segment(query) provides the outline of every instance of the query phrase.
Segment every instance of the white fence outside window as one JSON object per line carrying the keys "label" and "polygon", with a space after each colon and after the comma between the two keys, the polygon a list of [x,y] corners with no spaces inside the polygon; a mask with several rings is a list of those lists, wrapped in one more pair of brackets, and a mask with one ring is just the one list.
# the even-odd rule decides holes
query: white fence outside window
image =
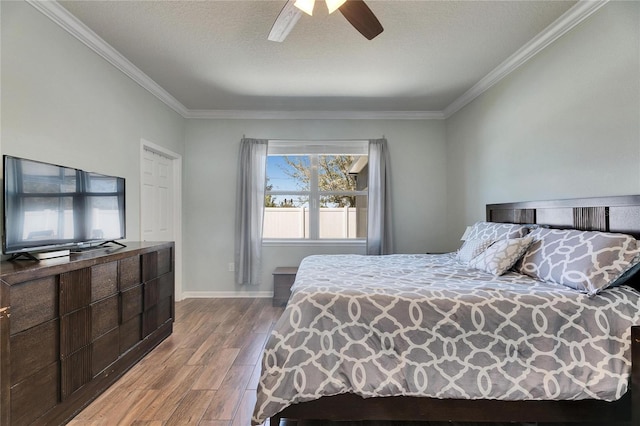
{"label": "white fence outside window", "polygon": [[[309,209],[304,207],[293,207],[289,208],[275,207],[267,207],[264,212],[263,233],[263,238],[268,239],[274,238],[281,239],[296,239],[309,238]],[[320,227],[319,232],[320,238],[327,239],[349,239],[357,238],[357,208],[351,207],[346,207],[342,208],[320,208]]]}

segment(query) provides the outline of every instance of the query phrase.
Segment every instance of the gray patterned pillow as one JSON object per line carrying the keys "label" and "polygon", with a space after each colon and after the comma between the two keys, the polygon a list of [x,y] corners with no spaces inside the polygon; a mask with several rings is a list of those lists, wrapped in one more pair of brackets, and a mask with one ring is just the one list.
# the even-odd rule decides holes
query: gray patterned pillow
{"label": "gray patterned pillow", "polygon": [[637,275],[640,271],[640,253],[635,256],[635,257],[631,262],[629,267],[616,279],[610,284],[610,288],[611,287],[622,285],[626,283]]}
{"label": "gray patterned pillow", "polygon": [[485,239],[475,239],[473,240],[467,239],[459,250],[456,255],[456,259],[462,263],[466,263],[480,254],[486,250],[494,241]]}
{"label": "gray patterned pillow", "polygon": [[525,225],[509,223],[481,222],[477,222],[472,227],[467,238],[471,240],[480,239],[486,239],[494,241],[505,239],[522,238],[529,232],[529,228]]}
{"label": "gray patterned pillow", "polygon": [[497,276],[502,275],[511,268],[524,253],[534,240],[528,235],[528,237],[503,240],[497,241],[476,257],[470,260],[468,266],[488,272]]}
{"label": "gray patterned pillow", "polygon": [[517,268],[518,272],[543,281],[550,281],[570,287],[590,295],[594,295],[608,286],[632,265],[632,261],[638,253],[638,245],[636,240],[630,235],[589,231],[544,229],[540,228],[532,231],[530,235],[534,240],[527,250]]}

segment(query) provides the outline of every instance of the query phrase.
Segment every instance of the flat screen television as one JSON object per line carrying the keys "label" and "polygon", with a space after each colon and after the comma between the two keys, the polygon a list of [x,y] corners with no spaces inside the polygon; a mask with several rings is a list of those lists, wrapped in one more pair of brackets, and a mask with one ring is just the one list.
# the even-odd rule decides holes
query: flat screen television
{"label": "flat screen television", "polygon": [[2,250],[4,254],[18,254],[84,246],[125,239],[125,179],[27,159],[4,155],[3,228]]}

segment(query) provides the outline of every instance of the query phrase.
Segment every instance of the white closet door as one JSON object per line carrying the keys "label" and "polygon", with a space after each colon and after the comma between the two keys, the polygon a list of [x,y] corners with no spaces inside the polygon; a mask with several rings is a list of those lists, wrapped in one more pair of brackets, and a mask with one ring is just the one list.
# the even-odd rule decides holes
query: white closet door
{"label": "white closet door", "polygon": [[142,239],[146,241],[174,241],[173,222],[173,208],[174,200],[173,181],[173,163],[171,159],[159,153],[145,148],[143,152],[141,201],[142,215],[141,219]]}

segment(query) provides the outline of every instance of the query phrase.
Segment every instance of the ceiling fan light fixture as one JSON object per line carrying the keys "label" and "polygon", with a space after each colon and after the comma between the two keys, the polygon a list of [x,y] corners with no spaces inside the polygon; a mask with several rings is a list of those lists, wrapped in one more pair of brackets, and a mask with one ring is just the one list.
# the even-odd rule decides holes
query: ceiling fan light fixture
{"label": "ceiling fan light fixture", "polygon": [[335,11],[347,1],[348,0],[325,0],[328,10],[329,14],[333,13]]}
{"label": "ceiling fan light fixture", "polygon": [[315,0],[297,0],[294,4],[294,6],[311,16],[312,16]]}
{"label": "ceiling fan light fixture", "polygon": [[[354,28],[367,39],[371,40],[383,32],[383,28],[376,16],[366,4],[364,0],[325,0],[329,13],[339,9],[341,13]],[[276,19],[267,40],[279,42],[283,41],[287,36],[301,16],[303,12],[312,16],[315,0],[287,0],[284,6]]]}

